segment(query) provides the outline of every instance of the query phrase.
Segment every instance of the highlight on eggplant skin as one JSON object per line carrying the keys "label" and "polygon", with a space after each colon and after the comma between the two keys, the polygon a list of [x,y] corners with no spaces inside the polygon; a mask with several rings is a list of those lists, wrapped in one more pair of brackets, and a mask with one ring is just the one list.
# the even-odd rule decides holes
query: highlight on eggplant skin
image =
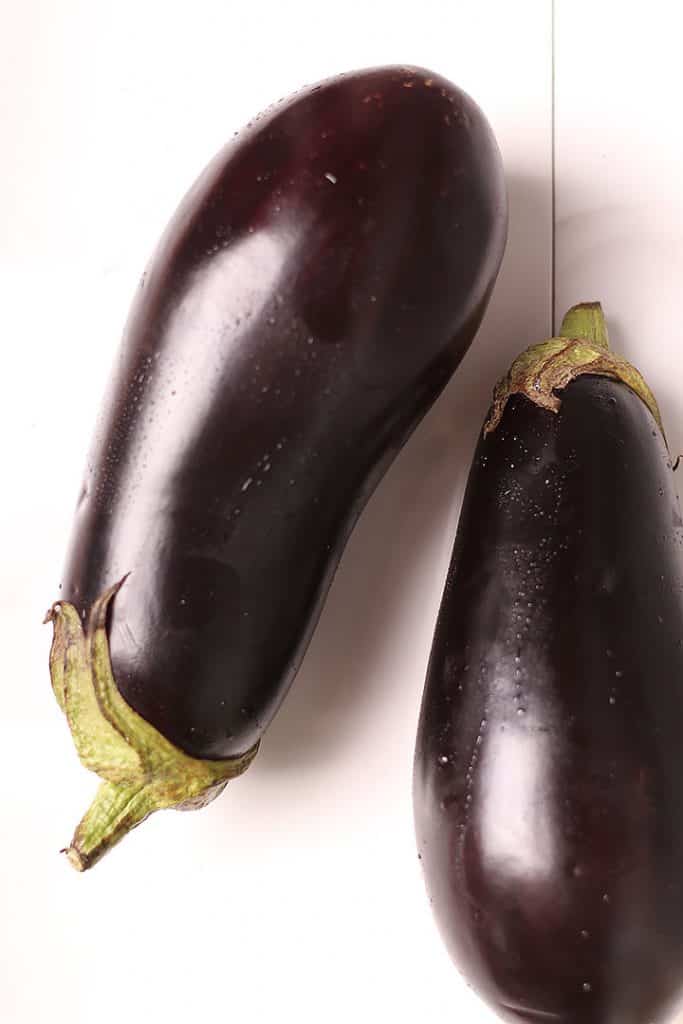
{"label": "highlight on eggplant skin", "polygon": [[[377,481],[457,367],[481,321],[502,259],[507,229],[507,201],[500,154],[488,123],[474,102],[450,82],[425,69],[394,66],[342,75],[301,91],[256,119],[214,159],[184,199],[160,243],[135,299],[85,475],[60,597],[48,614],[56,628],[52,660],[54,692],[64,705],[82,760],[110,786],[84,822],[72,860],[86,867],[106,850],[110,816],[125,813],[118,785],[135,792],[135,823],[176,796],[188,770],[197,783],[221,770],[228,778],[245,768],[297,671],[349,532]],[[149,798],[161,764],[171,765],[162,793]],[[78,692],[88,713],[87,725],[78,724]],[[132,754],[113,735],[136,736]],[[62,685],[69,672],[78,677],[78,686]]]}
{"label": "highlight on eggplant skin", "polygon": [[[508,392],[498,424],[480,438],[470,473],[429,664],[417,738],[414,785],[416,833],[429,898],[444,941],[462,974],[503,1019],[520,1022],[558,1021],[562,1024],[651,1024],[668,1020],[683,991],[683,529],[669,453],[652,401],[614,376],[590,371],[596,351],[586,357],[583,371],[557,393],[558,410],[540,407],[522,390]],[[582,313],[601,322],[600,308],[593,304],[571,310],[561,334],[577,340]],[[500,385],[509,388],[513,372]]]}

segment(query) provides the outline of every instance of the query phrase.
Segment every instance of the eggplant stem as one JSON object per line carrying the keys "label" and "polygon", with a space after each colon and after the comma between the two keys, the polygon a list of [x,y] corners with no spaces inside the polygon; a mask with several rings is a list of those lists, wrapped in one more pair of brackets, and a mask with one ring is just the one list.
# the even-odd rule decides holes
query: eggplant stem
{"label": "eggplant stem", "polygon": [[[76,870],[83,871],[91,867],[121,839],[157,810],[172,807],[183,809],[193,798],[187,798],[182,779],[178,781],[178,792],[168,785],[167,779],[147,785],[118,785],[108,782],[102,783],[90,807],[77,827],[70,845],[65,851],[69,861]],[[225,778],[202,792],[203,801],[191,806],[203,806],[222,792],[228,782]]]}
{"label": "eggplant stem", "polygon": [[130,831],[156,810],[167,808],[187,809],[202,806],[218,796],[229,780],[246,770],[257,751],[258,744],[239,757],[216,761],[192,758],[177,748],[127,704],[116,686],[111,665],[106,628],[107,608],[126,578],[105,591],[94,603],[85,630],[76,608],[68,602],[58,601],[49,609],[45,621],[53,622],[54,632],[50,655],[50,673],[55,696],[67,719],[78,755],[84,766],[104,779],[93,802],[78,826],[66,854],[71,864],[80,872],[89,868]]}
{"label": "eggplant stem", "polygon": [[600,303],[594,302],[576,305],[569,310],[562,322],[561,335],[530,347],[515,360],[508,372],[495,386],[492,407],[483,429],[484,436],[494,431],[500,422],[508,400],[514,394],[521,394],[542,408],[557,414],[561,406],[559,394],[571,381],[584,374],[597,375],[620,381],[636,394],[648,408],[666,441],[657,401],[643,377],[635,367],[612,352],[609,347],[606,326]]}
{"label": "eggplant stem", "polygon": [[594,347],[609,351],[610,347],[607,326],[600,302],[596,301],[576,304],[568,310],[563,319],[558,336],[573,339],[582,339],[590,342]]}

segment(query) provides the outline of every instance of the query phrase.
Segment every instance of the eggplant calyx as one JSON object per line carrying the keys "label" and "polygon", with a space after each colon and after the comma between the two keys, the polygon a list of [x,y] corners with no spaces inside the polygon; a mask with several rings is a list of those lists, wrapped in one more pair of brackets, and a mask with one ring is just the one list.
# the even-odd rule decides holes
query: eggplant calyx
{"label": "eggplant calyx", "polygon": [[558,393],[578,376],[585,374],[599,375],[620,381],[636,393],[648,408],[665,438],[660,412],[655,397],[639,371],[625,360],[614,354],[609,348],[605,323],[599,303],[583,303],[570,309],[563,321],[560,335],[530,347],[515,360],[507,373],[495,387],[491,411],[484,427],[484,436],[494,431],[500,422],[508,400],[512,394],[522,394],[537,405],[556,413],[560,410],[561,402]]}
{"label": "eggplant calyx", "polygon": [[50,656],[50,673],[55,696],[67,719],[78,755],[84,766],[101,777],[103,781],[90,807],[77,827],[70,845],[64,851],[71,864],[80,872],[89,868],[131,830],[156,810],[173,807],[180,809],[202,806],[217,796],[229,781],[246,769],[257,752],[258,744],[239,758],[215,761],[192,758],[177,748],[127,704],[117,688],[112,671],[106,628],[107,607],[125,581],[125,577],[100,596],[92,605],[85,629],[76,608],[68,602],[56,602],[46,614],[45,621],[52,622],[54,630]]}

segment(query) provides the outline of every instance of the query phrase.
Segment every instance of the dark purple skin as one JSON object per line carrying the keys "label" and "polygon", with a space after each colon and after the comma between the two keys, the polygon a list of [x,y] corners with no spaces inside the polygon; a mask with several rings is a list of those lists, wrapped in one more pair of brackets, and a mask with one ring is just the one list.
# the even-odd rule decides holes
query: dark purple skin
{"label": "dark purple skin", "polygon": [[127,701],[174,744],[195,757],[225,758],[244,753],[256,743],[284,697],[302,658],[348,534],[376,482],[457,367],[481,321],[502,257],[508,220],[501,159],[492,132],[478,107],[452,84],[421,68],[388,67],[342,76],[301,92],[256,120],[215,158],[184,200],[160,243],[131,311],[118,366],[87,469],[61,594],[85,613],[98,595],[125,574],[131,573],[110,609],[109,638],[115,680]]}
{"label": "dark purple skin", "polygon": [[558,415],[515,395],[496,430],[478,442],[431,654],[418,734],[414,797],[418,842],[430,900],[451,955],[468,980],[505,1020],[570,1024],[649,1024],[665,1020],[683,986],[683,623],[682,521],[666,444],[647,407],[624,383],[583,375],[562,392]]}

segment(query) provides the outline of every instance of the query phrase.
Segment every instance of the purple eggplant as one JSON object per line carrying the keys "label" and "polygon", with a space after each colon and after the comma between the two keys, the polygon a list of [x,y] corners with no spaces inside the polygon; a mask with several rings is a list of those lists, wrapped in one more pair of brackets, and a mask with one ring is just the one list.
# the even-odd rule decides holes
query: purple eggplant
{"label": "purple eggplant", "polygon": [[135,299],[83,482],[60,600],[48,614],[56,626],[51,662],[55,693],[67,715],[81,760],[105,779],[100,794],[76,832],[68,856],[82,870],[153,809],[204,801],[248,764],[298,669],[350,530],[381,475],[458,366],[481,321],[501,262],[508,223],[501,159],[490,127],[475,103],[449,82],[428,71],[398,65],[341,76],[302,91],[255,120],[212,161],[181,204],[157,249]]}
{"label": "purple eggplant", "polygon": [[655,399],[635,369],[609,352],[602,314],[596,303],[571,309],[558,338],[526,351],[501,383],[474,457],[430,660],[417,740],[414,799],[418,842],[430,900],[447,947],[466,978],[503,1018],[528,1024],[652,1024],[666,1020],[683,989],[683,530],[670,459]]}

